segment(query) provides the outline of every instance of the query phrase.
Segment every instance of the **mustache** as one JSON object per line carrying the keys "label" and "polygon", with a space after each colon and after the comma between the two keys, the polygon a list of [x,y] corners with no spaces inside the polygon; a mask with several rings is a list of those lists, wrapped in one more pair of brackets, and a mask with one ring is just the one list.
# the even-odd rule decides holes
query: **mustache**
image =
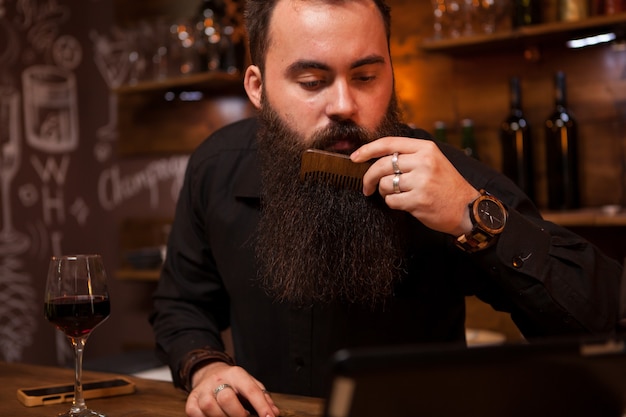
{"label": "mustache", "polygon": [[361,146],[374,140],[374,135],[369,132],[352,121],[347,120],[338,122],[331,122],[328,126],[317,132],[312,136],[310,147],[315,149],[328,150],[332,149],[335,144],[342,142],[348,142],[352,151],[357,149]]}

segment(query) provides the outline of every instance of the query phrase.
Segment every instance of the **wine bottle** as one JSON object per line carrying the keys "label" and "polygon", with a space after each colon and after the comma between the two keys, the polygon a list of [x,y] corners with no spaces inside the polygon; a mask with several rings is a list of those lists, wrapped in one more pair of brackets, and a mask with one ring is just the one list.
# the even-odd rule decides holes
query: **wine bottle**
{"label": "wine bottle", "polygon": [[541,9],[541,23],[548,23],[555,22],[559,20],[559,13],[560,9],[559,4],[562,0],[544,0]]}
{"label": "wine bottle", "polygon": [[474,130],[474,123],[472,119],[463,119],[461,122],[462,129],[461,130],[461,147],[465,154],[476,159],[480,159],[479,158],[477,150],[475,137]]}
{"label": "wine bottle", "polygon": [[541,7],[541,2],[538,0],[513,0],[512,5],[512,24],[513,28],[541,23],[541,16],[542,12]]}
{"label": "wine bottle", "polygon": [[589,0],[561,0],[559,6],[559,21],[575,21],[587,18],[589,15]]}
{"label": "wine bottle", "polygon": [[548,191],[548,208],[556,210],[578,208],[580,205],[578,163],[577,123],[567,107],[566,90],[566,78],[564,72],[560,71],[555,74],[555,109],[545,123],[546,143],[546,167]]}
{"label": "wine bottle", "polygon": [[613,15],[618,14],[624,12],[625,8],[624,2],[621,0],[605,0],[604,5],[604,14],[607,15]]}
{"label": "wine bottle", "polygon": [[447,127],[444,121],[436,121],[434,125],[434,136],[437,141],[442,142],[447,142]]}
{"label": "wine bottle", "polygon": [[500,135],[502,155],[502,172],[516,183],[526,194],[534,202],[535,196],[533,151],[530,125],[527,121],[523,113],[521,105],[521,94],[520,81],[518,77],[512,77],[510,80],[510,113],[502,123],[500,127]]}

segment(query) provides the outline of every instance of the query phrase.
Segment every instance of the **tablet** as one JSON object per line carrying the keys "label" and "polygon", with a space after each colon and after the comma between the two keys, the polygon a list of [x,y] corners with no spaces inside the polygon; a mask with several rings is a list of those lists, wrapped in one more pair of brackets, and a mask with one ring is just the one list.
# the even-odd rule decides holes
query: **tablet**
{"label": "tablet", "polygon": [[324,410],[325,417],[355,417],[382,416],[405,417],[458,417],[462,416],[505,417],[621,417],[624,409],[624,398],[626,391],[626,342],[621,339],[608,339],[599,341],[564,340],[529,344],[489,346],[472,348],[452,347],[427,348],[412,346],[342,350],[336,353],[332,361],[330,382]]}

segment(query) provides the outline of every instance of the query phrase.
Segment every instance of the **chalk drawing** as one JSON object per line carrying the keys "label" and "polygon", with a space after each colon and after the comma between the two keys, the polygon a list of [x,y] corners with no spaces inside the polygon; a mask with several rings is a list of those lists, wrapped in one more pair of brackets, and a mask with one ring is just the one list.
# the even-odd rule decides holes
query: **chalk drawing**
{"label": "chalk drawing", "polygon": [[15,7],[16,9],[18,18],[16,20],[20,29],[26,31],[26,38],[36,54],[43,55],[49,62],[51,58],[53,42],[58,38],[61,24],[66,22],[70,16],[70,11],[69,7],[61,4],[55,0],[40,1],[34,0],[17,0]]}
{"label": "chalk drawing", "polygon": [[13,224],[11,201],[11,184],[18,170],[21,159],[20,103],[19,93],[13,88],[5,86],[0,86],[0,201],[1,205],[0,244],[0,255],[23,253],[27,249],[29,241],[26,235],[16,230]]}
{"label": "chalk drawing", "polygon": [[35,318],[37,314],[41,314],[41,303],[40,296],[34,292],[32,281],[32,276],[23,270],[24,265],[20,259],[12,257],[0,257],[0,353],[4,361],[19,361],[22,357],[22,350],[32,344],[33,335],[37,329],[37,324]]}
{"label": "chalk drawing", "polygon": [[58,67],[46,65],[36,65],[25,69],[22,75],[24,94],[24,115],[26,136],[28,144],[35,149],[51,153],[61,153],[73,151],[77,148],[79,139],[78,104],[76,88],[76,81],[73,73]]}
{"label": "chalk drawing", "polygon": [[84,226],[90,213],[89,206],[83,198],[79,197],[71,204],[69,211],[75,218],[79,225]]}
{"label": "chalk drawing", "polygon": [[[32,345],[38,322],[37,317],[41,317],[41,297],[36,292],[32,277],[27,268],[33,268],[31,253],[36,250],[40,260],[49,258],[51,253],[62,253],[62,232],[50,228],[65,221],[63,188],[69,158],[63,159],[66,154],[77,149],[79,129],[76,79],[73,71],[82,61],[82,49],[78,41],[71,35],[60,36],[60,25],[69,18],[69,8],[54,0],[18,0],[11,2],[0,0],[0,209],[0,359],[7,361],[20,361],[25,347]],[[13,195],[13,184],[19,177],[19,171],[27,166],[23,162],[28,156],[27,149],[39,150],[48,156],[34,161],[31,154],[31,167],[38,173],[43,184],[17,184],[17,199]],[[20,202],[26,207],[42,204],[41,220],[35,218],[35,225],[24,224],[24,233],[17,230],[12,211],[16,202]],[[78,197],[67,212],[85,222],[85,208]],[[59,355],[72,354],[66,342],[58,345]],[[22,92],[16,89],[20,75],[22,80]]]}
{"label": "chalk drawing", "polygon": [[117,112],[117,96],[114,90],[121,86],[127,80],[131,66],[131,62],[129,56],[131,48],[129,39],[124,31],[114,26],[111,31],[111,36],[103,35],[94,30],[90,35],[94,48],[94,60],[99,71],[110,91],[109,98],[109,121],[106,125],[98,129],[97,135],[100,140],[113,140],[117,139],[117,127],[118,123]]}
{"label": "chalk drawing", "polygon": [[53,59],[56,65],[67,70],[75,70],[82,61],[82,48],[79,42],[75,37],[68,35],[61,35],[53,44],[52,51]]}

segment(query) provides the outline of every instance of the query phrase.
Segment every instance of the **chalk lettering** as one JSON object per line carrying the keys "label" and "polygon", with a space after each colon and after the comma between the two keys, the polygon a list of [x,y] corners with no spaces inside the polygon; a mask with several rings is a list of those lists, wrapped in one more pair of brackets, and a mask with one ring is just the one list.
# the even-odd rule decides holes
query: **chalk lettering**
{"label": "chalk lettering", "polygon": [[47,184],[53,177],[57,185],[64,185],[70,161],[70,157],[66,155],[62,156],[60,165],[55,158],[50,156],[45,159],[45,165],[33,154],[30,159],[32,164],[42,181]]}
{"label": "chalk lettering", "polygon": [[144,191],[148,191],[150,196],[149,200],[151,208],[155,208],[159,203],[159,183],[173,179],[178,183],[184,172],[187,163],[188,157],[184,156],[177,156],[169,158],[154,161],[147,165],[143,170],[127,176],[121,175],[119,166],[115,165],[101,173],[98,183],[98,191],[99,201],[102,207],[107,210],[111,210],[133,197]]}
{"label": "chalk lettering", "polygon": [[51,196],[50,188],[45,184],[42,188],[42,208],[44,221],[47,226],[52,225],[52,215],[54,210],[56,209],[57,215],[57,222],[55,223],[62,224],[65,222],[65,216],[63,192],[61,188],[57,189],[57,194],[55,198]]}

